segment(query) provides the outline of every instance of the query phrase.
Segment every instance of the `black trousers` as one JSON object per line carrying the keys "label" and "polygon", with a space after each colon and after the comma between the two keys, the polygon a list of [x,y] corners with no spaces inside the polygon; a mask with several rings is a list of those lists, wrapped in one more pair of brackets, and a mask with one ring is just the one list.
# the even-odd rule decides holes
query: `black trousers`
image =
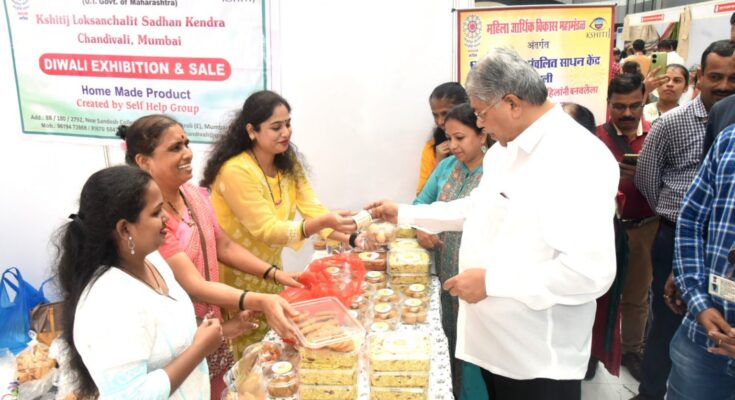
{"label": "black trousers", "polygon": [[526,380],[515,380],[492,373],[484,369],[481,369],[482,375],[487,387],[488,395],[491,400],[581,400],[581,380],[556,380],[541,378]]}

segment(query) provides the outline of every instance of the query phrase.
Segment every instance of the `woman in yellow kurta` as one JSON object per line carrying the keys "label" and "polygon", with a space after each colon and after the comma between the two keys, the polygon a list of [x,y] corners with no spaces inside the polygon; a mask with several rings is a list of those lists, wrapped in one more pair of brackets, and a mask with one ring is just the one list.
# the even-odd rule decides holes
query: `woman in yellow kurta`
{"label": "woman in yellow kurta", "polygon": [[[281,251],[286,245],[296,249],[300,248],[304,239],[315,233],[354,245],[356,225],[347,212],[331,212],[321,204],[309,183],[297,152],[290,143],[292,131],[289,104],[278,94],[268,91],[261,91],[250,95],[225,134],[215,144],[205,168],[202,186],[210,187],[212,204],[221,227],[230,237],[261,259],[282,269]],[[246,290],[267,293],[277,293],[284,288],[272,279],[271,270],[261,277],[247,274],[220,263],[220,278],[222,282]],[[259,328],[249,335],[241,336],[233,345],[233,354],[238,358],[246,346],[262,339],[268,329],[265,320],[261,320]],[[301,222],[294,220],[297,209],[304,218]]]}
{"label": "woman in yellow kurta", "polygon": [[451,154],[444,129],[445,119],[447,113],[455,106],[469,101],[465,90],[461,85],[455,82],[447,82],[436,87],[432,92],[429,99],[430,106],[435,125],[432,137],[433,138],[426,142],[422,150],[417,195],[421,192],[426,182],[439,162]]}

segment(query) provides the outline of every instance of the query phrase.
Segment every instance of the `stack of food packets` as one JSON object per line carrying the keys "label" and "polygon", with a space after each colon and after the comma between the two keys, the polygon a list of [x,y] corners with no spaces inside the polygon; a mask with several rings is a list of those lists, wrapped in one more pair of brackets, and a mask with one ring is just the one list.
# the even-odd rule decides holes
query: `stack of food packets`
{"label": "stack of food packets", "polygon": [[411,331],[403,331],[401,332],[380,332],[372,333],[368,341],[368,356],[371,400],[423,400],[427,399],[431,353],[431,346],[428,334]]}
{"label": "stack of food packets", "polygon": [[294,318],[297,328],[297,336],[300,342],[299,351],[301,357],[300,374],[300,400],[351,400],[357,398],[357,388],[359,352],[364,340],[365,330],[359,322],[349,315],[348,311],[340,301],[332,297],[326,297],[292,304],[300,314]]}
{"label": "stack of food packets", "polygon": [[413,284],[422,284],[428,286],[430,281],[429,273],[430,269],[430,256],[429,252],[419,247],[411,247],[413,243],[419,244],[411,239],[399,239],[394,242],[389,253],[388,260],[388,269],[391,279],[392,288],[399,291],[403,291],[407,287]]}

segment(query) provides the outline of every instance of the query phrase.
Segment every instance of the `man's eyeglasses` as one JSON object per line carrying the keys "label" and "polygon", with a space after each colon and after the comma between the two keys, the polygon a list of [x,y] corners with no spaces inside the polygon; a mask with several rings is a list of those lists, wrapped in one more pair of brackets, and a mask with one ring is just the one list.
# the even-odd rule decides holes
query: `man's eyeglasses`
{"label": "man's eyeglasses", "polygon": [[634,103],[629,105],[625,104],[615,103],[611,105],[612,109],[617,112],[625,112],[628,108],[632,112],[636,112],[640,110],[644,107],[644,103]]}
{"label": "man's eyeglasses", "polygon": [[507,94],[501,97],[496,101],[486,107],[481,111],[479,113],[477,112],[474,113],[478,121],[484,121],[485,119],[485,114],[487,110],[495,106],[501,102],[507,95]]}

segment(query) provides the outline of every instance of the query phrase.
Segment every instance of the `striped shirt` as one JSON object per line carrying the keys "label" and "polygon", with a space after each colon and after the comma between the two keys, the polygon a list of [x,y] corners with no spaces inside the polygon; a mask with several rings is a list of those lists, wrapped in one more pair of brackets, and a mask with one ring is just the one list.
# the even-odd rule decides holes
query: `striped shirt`
{"label": "striped shirt", "polygon": [[654,122],[646,139],[638,161],[635,177],[635,184],[657,214],[672,222],[676,222],[682,199],[696,173],[701,157],[707,119],[707,113],[700,97],[693,101],[664,114]]}
{"label": "striped shirt", "polygon": [[[709,339],[703,327],[697,320],[698,314],[709,308],[716,308],[731,326],[735,326],[735,304],[708,294],[709,276],[713,274],[724,277],[732,273],[732,268],[728,262],[728,254],[735,241],[735,182],[732,178],[735,173],[735,125],[730,125],[717,138],[712,148],[705,159],[684,199],[677,226],[674,263],[674,282],[681,290],[688,309],[682,325],[690,339],[701,346],[712,347],[716,344]],[[730,360],[730,366],[735,368],[735,360]]]}

